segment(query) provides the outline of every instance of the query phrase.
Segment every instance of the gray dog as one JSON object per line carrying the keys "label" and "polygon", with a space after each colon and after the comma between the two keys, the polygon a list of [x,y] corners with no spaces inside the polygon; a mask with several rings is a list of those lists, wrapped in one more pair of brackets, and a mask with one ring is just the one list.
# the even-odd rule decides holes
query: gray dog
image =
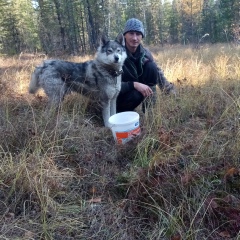
{"label": "gray dog", "polygon": [[97,103],[99,103],[102,108],[102,114],[105,126],[109,127],[108,119],[112,115],[116,113],[116,100],[121,88],[121,81],[122,67],[127,56],[126,54],[124,38],[122,34],[117,36],[116,40],[109,40],[105,35],[101,39],[101,43],[98,49],[95,59],[86,62],[80,63],[69,62],[60,60],[46,60],[41,65],[36,67],[32,75],[29,87],[29,92],[33,94],[36,93],[39,88],[43,88],[47,96],[48,96],[50,105],[54,107],[59,107],[64,98],[64,96],[72,91],[77,92],[89,97]]}

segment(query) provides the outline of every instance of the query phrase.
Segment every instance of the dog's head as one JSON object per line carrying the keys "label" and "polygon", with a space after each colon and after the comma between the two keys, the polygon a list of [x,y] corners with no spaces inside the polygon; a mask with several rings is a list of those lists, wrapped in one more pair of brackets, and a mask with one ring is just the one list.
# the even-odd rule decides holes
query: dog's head
{"label": "dog's head", "polygon": [[107,65],[113,66],[114,68],[117,67],[119,67],[118,68],[122,66],[127,56],[126,53],[124,37],[122,34],[119,34],[115,40],[110,40],[104,35],[102,36],[100,44],[100,47],[98,48],[97,59],[101,62]]}

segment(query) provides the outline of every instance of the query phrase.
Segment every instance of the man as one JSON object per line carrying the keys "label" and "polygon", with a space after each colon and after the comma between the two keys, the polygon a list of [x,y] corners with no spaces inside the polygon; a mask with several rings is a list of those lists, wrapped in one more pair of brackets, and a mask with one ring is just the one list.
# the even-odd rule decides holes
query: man
{"label": "man", "polygon": [[[168,82],[161,71],[156,65],[150,52],[142,46],[141,42],[145,35],[143,25],[141,21],[135,18],[131,18],[126,22],[123,34],[125,38],[125,42],[127,54],[127,59],[126,59],[123,67],[122,82],[121,90],[117,100],[117,112],[132,111],[143,102],[143,110],[145,112],[146,102],[150,102],[154,99],[156,92],[156,85],[157,83],[162,90],[172,91],[173,85]],[[143,101],[146,99],[151,101]]]}

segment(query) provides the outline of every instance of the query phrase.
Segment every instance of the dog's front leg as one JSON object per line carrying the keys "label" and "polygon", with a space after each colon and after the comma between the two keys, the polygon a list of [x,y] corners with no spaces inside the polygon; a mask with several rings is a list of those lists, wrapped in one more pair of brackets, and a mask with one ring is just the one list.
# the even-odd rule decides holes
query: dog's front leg
{"label": "dog's front leg", "polygon": [[110,117],[110,100],[107,100],[109,101],[103,103],[102,106],[102,114],[104,122],[105,127],[110,127],[110,125],[108,121]]}
{"label": "dog's front leg", "polygon": [[116,115],[116,102],[117,98],[113,98],[112,100],[111,98],[110,105],[110,116],[114,115],[115,113]]}

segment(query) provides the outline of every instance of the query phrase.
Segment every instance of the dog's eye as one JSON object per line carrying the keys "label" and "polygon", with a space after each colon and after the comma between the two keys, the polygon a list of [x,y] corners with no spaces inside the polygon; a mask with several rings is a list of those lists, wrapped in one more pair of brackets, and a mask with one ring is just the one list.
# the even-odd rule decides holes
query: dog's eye
{"label": "dog's eye", "polygon": [[117,49],[117,52],[120,53],[122,51],[119,49]]}
{"label": "dog's eye", "polygon": [[113,52],[112,49],[108,49],[107,51],[108,53],[112,53]]}

